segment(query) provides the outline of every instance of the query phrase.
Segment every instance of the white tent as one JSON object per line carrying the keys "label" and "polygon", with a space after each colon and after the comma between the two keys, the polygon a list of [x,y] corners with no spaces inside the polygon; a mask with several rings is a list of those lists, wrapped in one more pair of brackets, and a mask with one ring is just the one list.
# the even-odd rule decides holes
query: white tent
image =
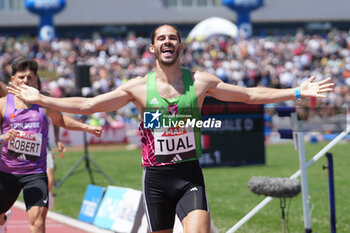
{"label": "white tent", "polygon": [[226,35],[234,38],[237,37],[238,33],[238,29],[236,25],[228,20],[220,17],[212,17],[204,20],[198,23],[191,31],[186,39],[189,42],[195,39],[198,40],[203,40],[213,35]]}

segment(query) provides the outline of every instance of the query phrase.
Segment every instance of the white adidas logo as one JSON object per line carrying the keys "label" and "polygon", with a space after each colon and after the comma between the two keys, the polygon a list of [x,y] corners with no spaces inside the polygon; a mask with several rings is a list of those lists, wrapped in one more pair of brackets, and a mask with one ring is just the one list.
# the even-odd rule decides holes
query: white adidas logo
{"label": "white adidas logo", "polygon": [[177,155],[175,155],[171,161],[172,162],[176,162],[182,160],[182,159],[178,153]]}
{"label": "white adidas logo", "polygon": [[150,104],[159,104],[159,102],[155,96],[150,102]]}

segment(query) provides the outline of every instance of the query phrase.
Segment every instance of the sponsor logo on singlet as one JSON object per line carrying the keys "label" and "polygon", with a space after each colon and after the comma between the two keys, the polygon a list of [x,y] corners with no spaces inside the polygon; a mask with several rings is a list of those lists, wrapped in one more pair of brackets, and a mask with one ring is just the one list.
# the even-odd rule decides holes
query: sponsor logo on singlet
{"label": "sponsor logo on singlet", "polygon": [[159,103],[158,99],[155,97],[149,102],[149,104],[154,105],[158,105]]}
{"label": "sponsor logo on singlet", "polygon": [[15,122],[10,124],[10,127],[14,129],[27,129],[40,128],[40,122]]}

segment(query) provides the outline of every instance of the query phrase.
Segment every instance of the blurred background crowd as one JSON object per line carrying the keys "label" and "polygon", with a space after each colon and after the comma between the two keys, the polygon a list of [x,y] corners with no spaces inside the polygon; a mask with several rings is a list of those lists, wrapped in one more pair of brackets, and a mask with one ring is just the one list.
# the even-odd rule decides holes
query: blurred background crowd
{"label": "blurred background crowd", "polygon": [[[262,86],[278,88],[294,87],[306,78],[314,75],[319,80],[331,76],[336,84],[335,92],[331,94],[325,99],[305,101],[301,104],[310,107],[326,107],[347,108],[350,103],[350,33],[331,30],[326,36],[297,34],[284,36],[243,38],[232,38],[221,36],[215,36],[203,41],[194,40],[185,44],[181,59],[183,66],[189,69],[206,71],[216,75],[225,82],[247,87]],[[7,83],[11,75],[11,62],[18,57],[28,57],[37,59],[40,66],[39,74],[42,81],[42,88],[49,91],[55,97],[74,96],[81,92],[76,87],[76,79],[74,69],[76,64],[82,63],[90,65],[91,87],[82,89],[82,96],[92,96],[108,92],[118,87],[128,80],[138,76],[144,76],[154,68],[154,56],[147,50],[151,39],[142,37],[128,36],[124,38],[103,38],[96,35],[90,39],[67,39],[63,38],[54,40],[50,42],[40,41],[35,38],[24,38],[0,37],[0,80]],[[103,125],[116,121],[121,122],[128,122],[137,116],[137,109],[130,104],[117,112],[105,114],[96,113],[95,118]]]}

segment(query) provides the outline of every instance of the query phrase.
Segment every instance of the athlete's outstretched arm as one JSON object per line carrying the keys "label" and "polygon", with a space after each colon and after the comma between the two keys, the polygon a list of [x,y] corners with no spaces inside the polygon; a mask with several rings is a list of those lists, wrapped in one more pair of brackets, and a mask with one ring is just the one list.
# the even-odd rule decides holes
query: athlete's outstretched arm
{"label": "athlete's outstretched arm", "polygon": [[[207,94],[224,101],[241,102],[252,104],[261,104],[272,103],[296,99],[295,88],[280,89],[261,87],[257,87],[249,88],[228,84],[223,82],[218,78],[212,75],[205,73],[203,73],[198,75],[204,77],[203,81],[205,80],[208,84]],[[330,77],[318,82],[313,82],[315,79],[315,77],[311,77],[300,84],[299,88],[301,97],[311,97],[324,98],[326,97],[325,93],[333,91],[334,85]]]}
{"label": "athlete's outstretched arm", "polygon": [[69,116],[60,113],[60,112],[50,109],[48,114],[52,121],[53,121],[54,125],[65,128],[69,130],[82,131],[90,133],[100,137],[102,133],[102,127],[98,126],[93,126],[80,122]]}
{"label": "athlete's outstretched arm", "polygon": [[121,86],[113,91],[91,98],[76,97],[64,98],[56,98],[47,96],[40,94],[38,90],[32,87],[23,84],[19,87],[14,85],[10,82],[10,87],[8,87],[8,92],[13,94],[24,101],[28,103],[32,103],[42,105],[42,106],[62,112],[66,112],[80,114],[91,114],[97,112],[106,112],[115,110],[120,108],[129,102],[133,99],[132,95],[126,90],[133,85],[133,80],[130,81]]}
{"label": "athlete's outstretched arm", "polygon": [[62,114],[64,123],[66,125],[65,128],[67,129],[71,129],[76,128],[76,130],[88,132],[88,133],[93,134],[98,137],[100,137],[102,133],[103,130],[101,126],[94,126],[80,122],[69,116],[64,114]]}

